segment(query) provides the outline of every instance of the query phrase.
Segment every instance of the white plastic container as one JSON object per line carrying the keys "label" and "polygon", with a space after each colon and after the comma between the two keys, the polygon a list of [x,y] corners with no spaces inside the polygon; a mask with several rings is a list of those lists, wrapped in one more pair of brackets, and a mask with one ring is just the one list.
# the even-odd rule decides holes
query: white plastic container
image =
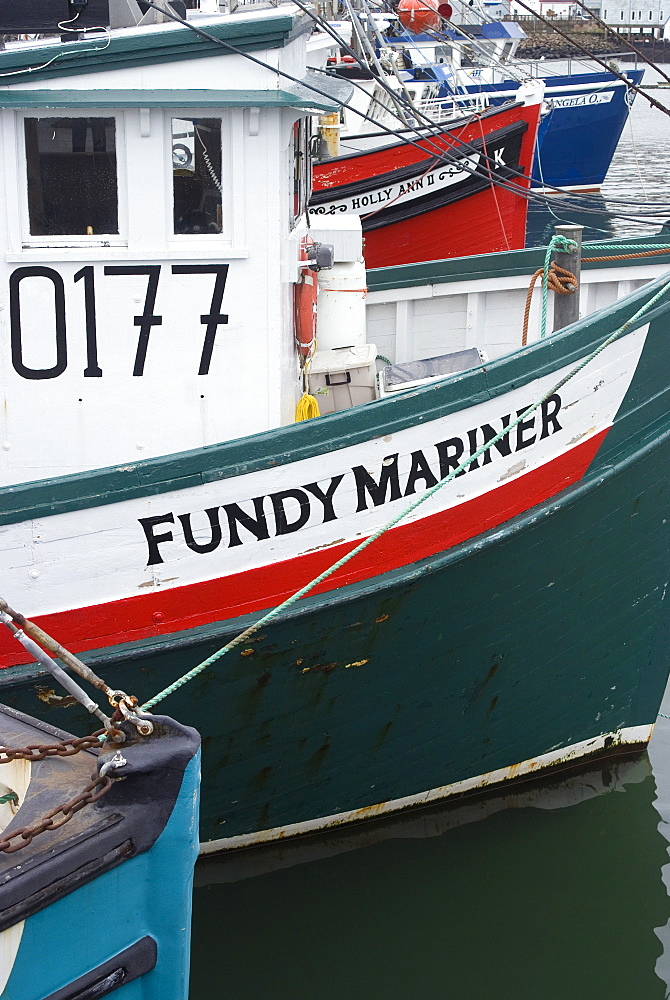
{"label": "white plastic container", "polygon": [[365,344],[366,328],[365,299],[367,292],[365,266],[362,261],[357,261],[335,263],[332,268],[325,269],[319,272],[319,289],[317,311],[317,348],[319,352],[349,347],[359,347]]}
{"label": "white plastic container", "polygon": [[365,344],[361,346],[316,352],[311,364],[309,374],[310,392],[317,398],[321,414],[333,412],[371,401],[376,398],[376,366],[375,362],[377,351],[375,344]]}

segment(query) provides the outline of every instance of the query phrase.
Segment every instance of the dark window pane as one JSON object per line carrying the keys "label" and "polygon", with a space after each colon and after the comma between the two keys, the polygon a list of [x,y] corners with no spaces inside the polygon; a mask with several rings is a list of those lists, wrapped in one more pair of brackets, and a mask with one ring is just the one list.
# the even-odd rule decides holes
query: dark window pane
{"label": "dark window pane", "polygon": [[172,120],[172,149],[174,204],[174,233],[182,234],[220,233],[222,229],[221,168],[222,160],[221,119],[178,119]]}
{"label": "dark window pane", "polygon": [[294,224],[305,210],[311,189],[311,162],[309,152],[310,133],[308,120],[302,119],[294,124],[293,133],[293,148],[294,166],[292,210]]}
{"label": "dark window pane", "polygon": [[117,177],[114,118],[25,118],[25,128],[30,234],[40,236],[117,234],[118,228]]}

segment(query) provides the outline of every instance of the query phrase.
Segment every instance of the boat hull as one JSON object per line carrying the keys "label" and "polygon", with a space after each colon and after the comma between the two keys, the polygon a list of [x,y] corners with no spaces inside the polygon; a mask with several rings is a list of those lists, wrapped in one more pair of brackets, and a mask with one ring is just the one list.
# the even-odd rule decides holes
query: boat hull
{"label": "boat hull", "polygon": [[[538,105],[485,113],[429,140],[420,139],[420,147],[398,144],[339,157],[313,166],[314,189],[309,212],[320,224],[323,218],[349,211],[361,215],[367,266],[373,268],[520,248],[524,246],[527,200],[520,192],[528,188],[539,110]],[[441,149],[458,158],[450,169],[434,157]],[[490,165],[508,184],[505,188],[490,184]]]}
{"label": "boat hull", "polygon": [[[667,315],[663,313],[609,347],[562,408],[516,434],[515,451],[454,480],[443,518],[437,509],[392,530],[317,591],[169,697],[169,710],[197,726],[203,737],[202,837],[210,851],[266,841],[364,818],[492,785],[624,747],[642,748],[649,737],[668,675],[668,628],[670,409],[667,404]],[[379,459],[393,448],[404,448],[402,434],[423,434],[421,459],[415,449],[398,480],[403,495],[393,499],[393,461],[383,497],[361,473],[341,480],[380,502],[347,517],[325,518],[317,534],[288,533],[303,562],[281,560],[281,539],[259,539],[275,552],[268,578],[275,581],[274,597],[255,597],[268,607],[341,555],[342,536],[367,534],[425,486],[433,417],[472,426],[474,415],[509,412],[517,390],[527,403],[538,395],[538,370],[552,384],[652,293],[643,288],[625,303],[603,310],[594,321],[446,384],[315,422],[301,432],[327,477],[337,433],[373,468],[363,442],[373,439]],[[210,620],[197,622],[187,586],[110,605],[106,623],[102,610],[83,607],[78,626],[79,639],[68,634],[68,614],[40,619],[66,643],[81,647],[81,622],[87,622],[89,656],[112,685],[132,690],[144,700],[219,647],[255,617],[253,604],[245,605],[245,577],[218,578],[191,591]],[[9,668],[0,677],[0,694],[9,703],[34,708],[39,680],[29,666]],[[148,622],[150,633],[128,630],[123,641],[99,639],[116,615],[118,633],[131,623],[133,600]],[[296,453],[290,457],[270,440],[274,476],[277,462],[297,474]],[[250,439],[245,448],[248,470],[264,441]],[[168,573],[173,539],[157,540]],[[334,544],[324,549],[307,543],[331,531]],[[276,433],[301,445],[294,427]],[[159,509],[167,512],[174,495],[162,493]],[[472,403],[464,412],[458,409],[458,390]],[[99,508],[96,515],[99,545],[105,537]],[[206,606],[207,593],[218,592],[219,605]],[[467,510],[458,497],[474,491]],[[44,710],[61,719],[57,702]]]}
{"label": "boat hull", "polygon": [[[211,850],[271,841],[290,834],[329,827],[487,787],[618,747],[645,746],[665,687],[670,642],[663,590],[667,580],[668,545],[663,543],[662,519],[668,514],[666,475],[659,471],[670,462],[670,441],[642,461],[604,479],[597,476],[580,496],[565,496],[441,559],[427,561],[344,600],[338,595],[318,601],[263,631],[259,638],[214,666],[170,698],[170,709],[199,726],[204,746],[201,836]],[[215,638],[181,635],[181,641],[126,649],[127,662],[103,664],[107,680],[147,696],[225,642],[242,622]],[[8,673],[2,679],[2,698],[16,704],[35,704],[35,681]]]}
{"label": "boat hull", "polygon": [[[189,949],[193,872],[198,846],[197,820],[200,759],[198,735],[164,717],[154,716],[154,733],[142,743],[128,734],[121,753],[107,745],[91,754],[90,749],[31,761],[30,782],[20,796],[20,807],[3,832],[12,849],[2,855],[2,892],[0,900],[0,995],[3,1000],[73,1000],[86,997],[102,998],[116,989],[123,1000],[158,1000],[166,995],[179,1000],[188,997]],[[55,740],[73,741],[71,736],[0,706],[0,721],[6,746],[53,746]],[[109,760],[126,770],[122,780],[89,803],[81,793],[90,787],[91,768],[96,776]],[[98,921],[81,918],[101,911],[111,897],[125,902],[103,935]],[[25,829],[38,831],[24,843],[16,841]],[[52,817],[53,826],[40,829],[42,818]],[[63,803],[74,805],[69,815]]]}
{"label": "boat hull", "polygon": [[[570,190],[598,190],[603,183],[627,120],[635,94],[608,73],[596,73],[546,77],[545,100],[551,109],[540,121],[532,172],[532,189],[564,187]],[[471,85],[465,89],[472,94],[488,93],[494,107],[509,98],[517,84],[509,80],[497,85]],[[626,70],[627,77],[638,86],[644,74],[643,70]],[[503,92],[499,98],[495,96],[496,92]]]}

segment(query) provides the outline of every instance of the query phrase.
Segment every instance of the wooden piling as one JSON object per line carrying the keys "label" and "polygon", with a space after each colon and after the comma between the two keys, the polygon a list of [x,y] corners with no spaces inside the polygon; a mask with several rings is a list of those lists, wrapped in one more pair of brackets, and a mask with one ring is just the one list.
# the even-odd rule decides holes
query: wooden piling
{"label": "wooden piling", "polygon": [[[554,258],[558,266],[574,274],[579,284],[580,277],[582,253],[581,249],[583,226],[572,224],[555,226],[555,235],[564,237],[576,243],[577,247],[570,253],[557,252]],[[579,292],[577,287],[573,294],[555,294],[554,299],[554,331],[560,330],[579,319]],[[569,285],[565,287],[570,289]]]}

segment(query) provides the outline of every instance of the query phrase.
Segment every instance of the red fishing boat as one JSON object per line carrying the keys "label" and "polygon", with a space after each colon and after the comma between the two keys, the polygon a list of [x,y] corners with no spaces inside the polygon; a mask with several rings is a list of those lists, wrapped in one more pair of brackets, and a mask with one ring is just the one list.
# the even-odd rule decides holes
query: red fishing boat
{"label": "red fishing boat", "polygon": [[535,88],[520,92],[518,101],[457,118],[445,125],[419,130],[406,129],[389,137],[388,132],[379,130],[347,139],[347,148],[357,150],[313,164],[313,191],[309,211],[313,217],[354,213],[362,218],[367,266],[374,268],[519,248],[524,247],[528,191],[541,105],[541,91]]}

